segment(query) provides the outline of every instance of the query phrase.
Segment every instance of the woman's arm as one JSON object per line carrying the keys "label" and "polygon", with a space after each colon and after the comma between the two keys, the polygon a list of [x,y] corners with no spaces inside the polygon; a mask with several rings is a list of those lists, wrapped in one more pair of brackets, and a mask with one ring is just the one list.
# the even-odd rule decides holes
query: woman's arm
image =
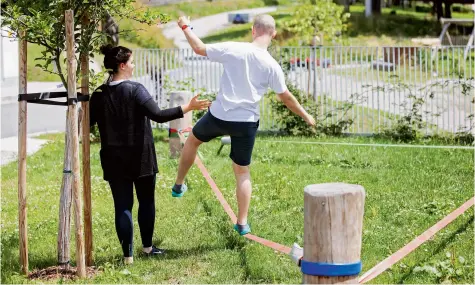
{"label": "woman's arm", "polygon": [[96,108],[97,108],[95,100],[96,97],[94,96],[99,96],[96,92],[92,92],[94,93],[90,96],[89,107],[89,113],[90,123],[90,127],[94,127],[94,126],[97,122]]}
{"label": "woman's arm", "polygon": [[185,112],[184,111],[181,106],[176,107],[162,110],[158,107],[157,103],[151,98],[151,99],[144,103],[145,104],[140,105],[143,112],[147,117],[154,121],[158,123],[162,123],[166,122],[180,118],[183,118]]}
{"label": "woman's arm", "polygon": [[210,103],[212,103],[207,100],[198,100],[198,95],[194,96],[188,103],[177,107],[161,110],[146,89],[146,88],[141,85],[137,88],[136,99],[138,104],[141,108],[145,116],[158,123],[162,123],[177,119],[183,117],[185,113],[194,110],[203,110],[209,107]]}

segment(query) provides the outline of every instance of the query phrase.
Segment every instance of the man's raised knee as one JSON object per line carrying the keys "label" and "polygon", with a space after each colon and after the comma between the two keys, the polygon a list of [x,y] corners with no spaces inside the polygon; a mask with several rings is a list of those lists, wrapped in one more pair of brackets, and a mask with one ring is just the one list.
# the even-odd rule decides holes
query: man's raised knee
{"label": "man's raised knee", "polygon": [[195,137],[193,133],[190,133],[189,137],[187,138],[186,143],[190,143],[189,144],[197,147],[203,143],[203,142],[199,140],[199,139]]}

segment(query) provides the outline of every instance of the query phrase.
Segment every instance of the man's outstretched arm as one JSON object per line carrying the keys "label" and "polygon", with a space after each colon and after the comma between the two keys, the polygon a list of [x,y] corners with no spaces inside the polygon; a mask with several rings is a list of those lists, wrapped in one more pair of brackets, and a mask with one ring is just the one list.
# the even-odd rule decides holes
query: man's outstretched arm
{"label": "man's outstretched arm", "polygon": [[188,42],[196,54],[204,56],[207,56],[206,50],[206,46],[193,32],[189,26],[190,26],[190,21],[189,17],[183,16],[181,16],[178,21],[178,23],[179,27],[183,29],[185,25],[187,26],[183,31]]}
{"label": "man's outstretched arm", "polygon": [[304,119],[307,124],[313,127],[316,123],[314,118],[305,111],[305,110],[300,104],[290,91],[286,90],[284,93],[278,94],[278,95],[281,100],[286,106],[289,109],[294,113]]}

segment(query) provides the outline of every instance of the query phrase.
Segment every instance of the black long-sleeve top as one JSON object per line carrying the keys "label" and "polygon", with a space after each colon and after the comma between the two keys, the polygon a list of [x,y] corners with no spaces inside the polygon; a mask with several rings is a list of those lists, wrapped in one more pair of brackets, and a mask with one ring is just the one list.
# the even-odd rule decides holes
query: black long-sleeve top
{"label": "black long-sleeve top", "polygon": [[142,176],[152,175],[158,172],[157,161],[150,120],[161,123],[184,117],[181,107],[160,110],[157,105],[144,86],[139,83],[127,80],[115,85],[101,85],[92,95],[90,99],[90,123],[91,127],[97,123],[99,130],[101,141],[100,157],[104,175],[104,179],[109,181],[119,178],[135,179]]}

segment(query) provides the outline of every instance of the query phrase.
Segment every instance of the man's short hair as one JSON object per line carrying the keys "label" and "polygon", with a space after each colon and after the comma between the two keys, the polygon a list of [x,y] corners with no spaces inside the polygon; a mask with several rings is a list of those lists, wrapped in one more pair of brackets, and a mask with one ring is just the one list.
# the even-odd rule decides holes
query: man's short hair
{"label": "man's short hair", "polygon": [[258,35],[267,34],[272,35],[272,34],[276,29],[275,21],[273,17],[267,14],[260,14],[256,16],[255,16],[253,25],[254,29]]}

